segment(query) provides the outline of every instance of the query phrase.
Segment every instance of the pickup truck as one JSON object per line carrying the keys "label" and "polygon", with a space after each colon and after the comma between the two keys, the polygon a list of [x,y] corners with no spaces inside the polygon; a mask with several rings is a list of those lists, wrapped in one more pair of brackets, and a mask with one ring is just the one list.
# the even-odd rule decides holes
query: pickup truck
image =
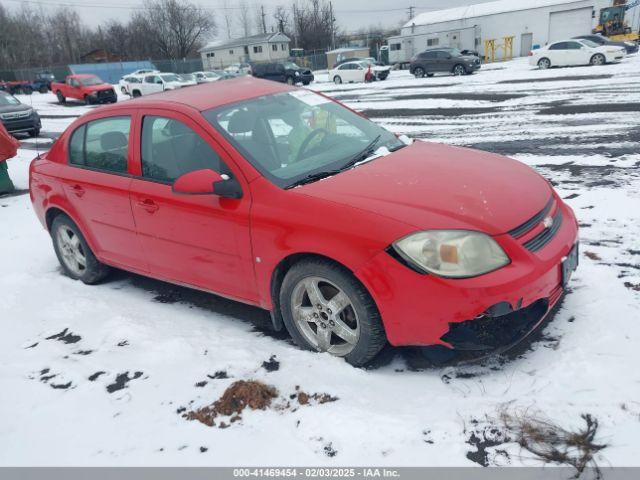
{"label": "pickup truck", "polygon": [[54,82],[51,85],[51,89],[56,95],[60,104],[65,104],[67,99],[83,100],[86,104],[105,103],[113,103],[117,102],[117,95],[112,85],[104,82],[98,76],[87,74],[71,75],[67,76],[64,83]]}

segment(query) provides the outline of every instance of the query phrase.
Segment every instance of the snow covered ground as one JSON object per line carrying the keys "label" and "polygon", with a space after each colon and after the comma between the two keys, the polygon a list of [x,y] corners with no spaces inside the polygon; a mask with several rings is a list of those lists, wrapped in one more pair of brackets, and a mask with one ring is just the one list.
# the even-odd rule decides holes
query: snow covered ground
{"label": "snow covered ground", "polygon": [[[470,466],[491,438],[488,433],[501,409],[538,411],[567,428],[582,425],[581,414],[588,413],[599,419],[598,439],[609,445],[597,459],[601,465],[640,466],[640,259],[640,56],[616,65],[535,71],[523,60],[489,66],[472,76],[416,79],[395,70],[387,81],[366,85],[315,84],[311,86],[365,112],[391,130],[425,140],[470,146],[512,156],[534,167],[553,182],[578,215],[581,226],[581,263],[565,300],[545,328],[519,356],[475,365],[414,370],[409,361],[411,349],[387,348],[370,369],[356,369],[331,356],[298,351],[284,336],[269,333],[267,316],[262,310],[118,271],[103,285],[89,287],[62,276],[48,237],[34,216],[27,194],[0,198],[0,465],[389,465]],[[256,379],[278,388],[278,406],[290,401],[290,407],[246,412],[226,430],[184,419],[180,413],[215,402],[233,381]],[[20,98],[43,114],[43,149],[89,106],[58,106],[52,94]],[[510,442],[488,448],[486,463],[493,465],[541,465],[541,461]],[[28,163],[35,154],[35,139],[25,139],[18,158],[9,162],[10,174],[19,189],[27,189]],[[299,405],[290,397],[298,386],[307,393],[327,393],[339,399],[322,404]]]}

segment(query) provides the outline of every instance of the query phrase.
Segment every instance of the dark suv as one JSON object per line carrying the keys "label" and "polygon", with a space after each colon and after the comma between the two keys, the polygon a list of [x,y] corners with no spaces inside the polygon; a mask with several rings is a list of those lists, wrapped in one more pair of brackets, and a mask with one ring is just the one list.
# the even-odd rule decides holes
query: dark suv
{"label": "dark suv", "polygon": [[0,91],[0,121],[4,126],[8,132],[15,133],[27,133],[33,137],[38,136],[41,128],[41,121],[37,112],[32,108],[23,104],[13,96],[7,92]]}
{"label": "dark suv", "polygon": [[252,75],[255,77],[286,83],[292,85],[300,83],[307,85],[311,83],[314,79],[314,75],[310,70],[302,68],[292,62],[285,62],[283,63],[264,63],[252,65]]}
{"label": "dark suv", "polygon": [[439,72],[449,72],[455,75],[459,75],[470,74],[481,68],[479,57],[472,55],[464,55],[456,48],[439,48],[437,49],[430,49],[418,54],[412,58],[410,66],[410,72],[417,77],[420,78],[426,75],[430,77]]}
{"label": "dark suv", "polygon": [[629,41],[613,41],[606,37],[601,35],[592,34],[590,35],[583,35],[572,38],[579,39],[584,39],[589,40],[594,42],[601,46],[605,45],[625,48],[627,54],[633,54],[638,53],[639,47],[637,43]]}

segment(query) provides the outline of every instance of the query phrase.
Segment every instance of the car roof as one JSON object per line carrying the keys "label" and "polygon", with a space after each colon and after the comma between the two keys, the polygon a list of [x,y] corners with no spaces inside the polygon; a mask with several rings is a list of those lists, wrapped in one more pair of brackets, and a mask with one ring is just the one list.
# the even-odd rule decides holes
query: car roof
{"label": "car roof", "polygon": [[204,83],[199,85],[136,98],[97,109],[102,112],[109,110],[117,110],[136,107],[147,108],[160,108],[169,106],[173,104],[179,104],[202,111],[262,96],[296,90],[296,88],[282,83],[259,79],[249,76],[223,82]]}

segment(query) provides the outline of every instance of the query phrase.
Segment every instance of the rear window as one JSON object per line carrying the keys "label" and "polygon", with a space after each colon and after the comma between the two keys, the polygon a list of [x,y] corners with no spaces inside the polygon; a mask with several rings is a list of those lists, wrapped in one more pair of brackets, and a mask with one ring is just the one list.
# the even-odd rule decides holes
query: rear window
{"label": "rear window", "polygon": [[69,163],[75,165],[93,169],[116,173],[127,173],[127,166],[130,124],[130,116],[118,116],[92,121],[80,127],[72,134],[69,144]]}

